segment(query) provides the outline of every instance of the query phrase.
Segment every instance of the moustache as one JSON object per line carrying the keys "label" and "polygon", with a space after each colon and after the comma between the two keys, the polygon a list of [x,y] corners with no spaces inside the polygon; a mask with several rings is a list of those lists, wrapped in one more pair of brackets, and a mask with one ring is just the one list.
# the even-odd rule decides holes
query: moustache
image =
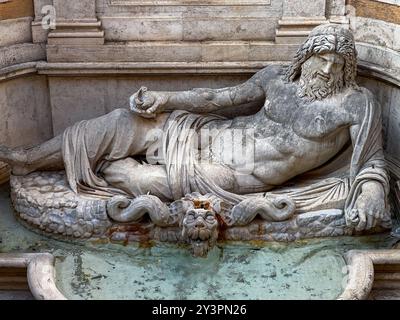
{"label": "moustache", "polygon": [[313,75],[311,75],[313,79],[317,78],[323,81],[328,82],[331,80],[331,76],[329,75],[324,74],[318,71],[316,71],[311,74]]}

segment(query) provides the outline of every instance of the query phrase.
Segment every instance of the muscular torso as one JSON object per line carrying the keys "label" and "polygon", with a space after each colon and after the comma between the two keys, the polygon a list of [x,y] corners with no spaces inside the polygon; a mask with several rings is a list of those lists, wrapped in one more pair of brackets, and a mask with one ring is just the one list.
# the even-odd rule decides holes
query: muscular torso
{"label": "muscular torso", "polygon": [[[214,165],[204,165],[205,169],[214,176],[221,187],[240,193],[265,191],[274,186],[279,185],[293,177],[317,167],[325,163],[340,151],[350,138],[350,127],[359,122],[360,115],[353,111],[357,108],[346,103],[349,92],[319,101],[309,102],[304,99],[298,98],[296,94],[296,84],[287,84],[278,78],[269,82],[265,89],[265,103],[261,110],[254,115],[227,120],[214,123],[211,127],[220,129],[219,138],[228,132],[234,133],[235,139],[223,139],[223,148],[214,148],[213,157]],[[235,147],[240,140],[249,147],[242,152]],[[225,170],[216,163],[222,163],[231,170]]]}

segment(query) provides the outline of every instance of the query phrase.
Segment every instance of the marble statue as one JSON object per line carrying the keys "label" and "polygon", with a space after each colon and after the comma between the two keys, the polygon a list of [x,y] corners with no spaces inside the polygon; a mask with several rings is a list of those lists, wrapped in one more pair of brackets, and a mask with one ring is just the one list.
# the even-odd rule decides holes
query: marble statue
{"label": "marble statue", "polygon": [[[254,240],[252,226],[263,224],[264,239],[268,239],[268,230],[292,234],[284,240],[313,236],[349,234],[380,228],[390,228],[391,219],[388,204],[389,180],[382,148],[380,107],[370,92],[356,84],[357,55],[354,40],[350,31],[338,25],[327,24],[316,27],[299,49],[290,66],[274,65],[265,67],[244,83],[233,87],[214,89],[202,88],[179,92],[150,91],[143,87],[130,97],[130,109],[119,109],[98,118],[81,121],[66,129],[64,133],[47,142],[29,149],[0,147],[0,159],[12,166],[12,187],[14,204],[22,219],[49,233],[82,237],[104,236],[110,230],[128,230],[122,224],[148,223],[142,219],[147,214],[160,231],[152,231],[150,238],[159,239],[162,227],[177,230],[175,240],[183,239],[192,244],[195,255],[204,255],[215,244],[222,225],[227,239]],[[216,115],[220,110],[234,108],[244,114],[233,118]],[[317,220],[328,231],[319,233],[306,225]],[[246,116],[246,109],[256,107],[260,111]],[[72,228],[79,220],[84,227],[80,232]],[[77,218],[78,211],[90,218]],[[209,203],[199,207],[192,203]],[[337,216],[330,220],[333,210]]]}

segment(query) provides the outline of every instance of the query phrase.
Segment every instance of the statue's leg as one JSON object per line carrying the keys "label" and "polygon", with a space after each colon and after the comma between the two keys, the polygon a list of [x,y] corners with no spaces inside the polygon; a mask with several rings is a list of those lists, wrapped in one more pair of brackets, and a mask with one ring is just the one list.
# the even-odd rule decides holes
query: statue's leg
{"label": "statue's leg", "polygon": [[63,163],[61,150],[62,142],[62,135],[59,135],[48,141],[36,146],[28,148],[10,148],[0,144],[0,160],[10,165],[12,169],[12,173],[16,175],[23,175],[38,170],[59,170],[63,168]]}
{"label": "statue's leg", "polygon": [[121,189],[135,197],[145,194],[155,195],[164,201],[168,201],[173,200],[173,197],[169,187],[165,166],[159,165],[142,164],[131,158],[126,158],[126,159],[110,162],[108,164],[102,171],[102,175],[107,182],[114,187]]}
{"label": "statue's leg", "polygon": [[[98,151],[92,148],[105,149],[107,153],[113,153],[113,157],[117,156],[121,158],[144,152],[146,152],[149,143],[146,136],[152,129],[162,129],[167,118],[168,114],[159,115],[156,119],[145,119],[133,114],[128,109],[117,109],[105,115],[87,121],[85,134],[87,134],[86,140],[91,142],[91,146],[93,153]],[[37,146],[29,148],[11,148],[0,145],[0,160],[10,165],[14,175],[24,175],[37,170],[61,170],[64,166],[64,162],[62,152],[63,134],[52,139]],[[103,146],[109,144],[110,150]],[[98,158],[100,159],[102,155],[99,153]]]}

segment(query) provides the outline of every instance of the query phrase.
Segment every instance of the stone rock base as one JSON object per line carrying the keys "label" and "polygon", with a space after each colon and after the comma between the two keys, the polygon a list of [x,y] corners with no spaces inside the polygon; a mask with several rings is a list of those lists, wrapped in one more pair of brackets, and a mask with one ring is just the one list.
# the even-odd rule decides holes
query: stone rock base
{"label": "stone rock base", "polygon": [[[32,227],[39,230],[48,235],[69,239],[105,240],[120,242],[142,242],[154,240],[159,241],[182,242],[182,230],[179,226],[169,227],[159,227],[144,217],[143,221],[136,223],[118,223],[109,218],[107,211],[107,199],[90,198],[77,195],[69,188],[64,172],[37,172],[24,176],[11,176],[11,191],[12,201],[18,217]],[[245,241],[292,241],[310,238],[323,237],[348,236],[355,233],[354,229],[346,225],[343,211],[338,209],[331,209],[297,214],[290,220],[279,222],[269,222],[256,217],[248,226],[220,228],[218,240]],[[377,228],[371,232],[381,232]]]}

